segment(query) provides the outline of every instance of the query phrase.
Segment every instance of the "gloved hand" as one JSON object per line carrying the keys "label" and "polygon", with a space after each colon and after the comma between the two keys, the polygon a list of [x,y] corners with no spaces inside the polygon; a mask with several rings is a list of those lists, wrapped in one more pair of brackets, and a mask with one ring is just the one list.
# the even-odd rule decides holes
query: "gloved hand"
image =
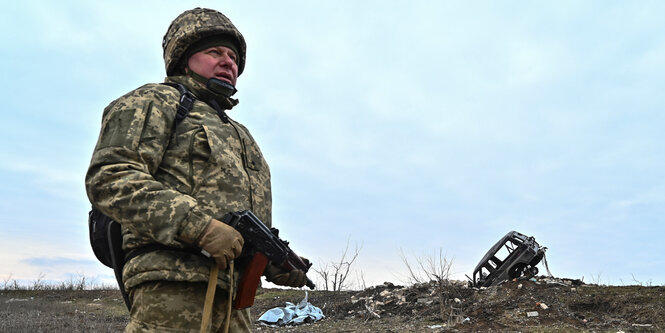
{"label": "gloved hand", "polygon": [[[264,271],[267,281],[283,286],[294,287],[299,288],[304,286],[307,281],[307,277],[304,271],[296,269],[289,271],[283,269],[270,263],[269,263]],[[301,257],[302,261],[309,266],[309,261],[305,258]]]}
{"label": "gloved hand", "polygon": [[244,244],[244,240],[240,233],[235,229],[222,222],[215,219],[212,219],[202,234],[198,244],[202,249],[209,253],[216,262],[220,269],[223,270],[227,267],[229,262],[240,255]]}

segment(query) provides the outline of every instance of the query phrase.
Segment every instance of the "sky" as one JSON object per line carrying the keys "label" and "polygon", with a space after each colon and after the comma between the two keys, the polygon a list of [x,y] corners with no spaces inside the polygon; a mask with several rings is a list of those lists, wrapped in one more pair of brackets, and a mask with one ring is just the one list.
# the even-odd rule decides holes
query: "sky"
{"label": "sky", "polygon": [[249,127],[271,168],[273,191],[273,221],[294,250],[321,268],[340,259],[347,244],[358,249],[349,284],[405,283],[408,279],[404,258],[411,263],[443,253],[453,263],[452,278],[466,279],[485,252],[511,229],[535,237],[547,250],[548,267],[555,276],[609,284],[665,284],[665,242],[661,241],[665,228],[665,97],[665,3],[658,1],[319,1],[56,1],[4,1],[0,6],[0,60],[6,66],[0,79],[0,142],[0,281],[65,281],[81,275],[96,283],[113,283],[112,271],[96,261],[88,241],[87,214],[90,208],[83,179],[100,129],[102,111],[112,100],[145,83],[162,81],[165,75],[160,42],[171,20],[183,11],[198,6],[218,9],[231,19],[248,42],[246,70],[239,78],[237,98],[241,101],[228,115]]}

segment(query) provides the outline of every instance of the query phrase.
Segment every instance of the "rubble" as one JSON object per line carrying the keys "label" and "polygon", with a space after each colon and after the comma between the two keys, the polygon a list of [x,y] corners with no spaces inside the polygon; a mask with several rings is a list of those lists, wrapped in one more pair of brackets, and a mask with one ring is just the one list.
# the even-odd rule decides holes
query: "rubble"
{"label": "rubble", "polygon": [[[359,291],[342,294],[339,302],[325,313],[332,321],[353,318],[370,326],[393,319],[400,323],[442,325],[433,331],[446,332],[512,331],[530,327],[556,327],[555,331],[624,331],[651,329],[657,331],[665,329],[665,299],[660,295],[665,294],[665,287],[653,287],[649,288],[633,286],[614,287],[587,285],[576,279],[537,276],[533,278],[522,277],[485,288],[468,288],[464,282],[447,281],[444,287],[435,281],[408,287],[384,284]],[[632,296],[638,290],[641,294]],[[420,331],[415,329],[406,331]]]}

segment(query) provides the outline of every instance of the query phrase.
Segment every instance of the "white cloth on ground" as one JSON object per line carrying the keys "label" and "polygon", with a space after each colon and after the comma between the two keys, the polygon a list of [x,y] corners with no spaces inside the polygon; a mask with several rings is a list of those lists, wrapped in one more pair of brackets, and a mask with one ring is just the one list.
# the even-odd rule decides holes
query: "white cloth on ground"
{"label": "white cloth on ground", "polygon": [[304,323],[317,321],[325,317],[321,309],[313,305],[308,302],[308,294],[305,290],[305,296],[303,300],[296,305],[287,301],[285,307],[278,307],[268,310],[263,314],[262,314],[258,320],[263,324],[271,326],[278,326],[295,325]]}

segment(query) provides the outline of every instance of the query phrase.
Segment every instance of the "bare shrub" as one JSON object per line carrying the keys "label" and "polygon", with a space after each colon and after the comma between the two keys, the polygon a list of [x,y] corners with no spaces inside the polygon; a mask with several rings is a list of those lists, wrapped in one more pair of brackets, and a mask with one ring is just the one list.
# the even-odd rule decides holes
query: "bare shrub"
{"label": "bare shrub", "polygon": [[7,276],[8,277],[4,279],[3,284],[2,290],[9,290],[11,287],[12,276],[13,274],[11,273]]}
{"label": "bare shrub", "polygon": [[596,275],[592,274],[591,275],[591,283],[595,284],[596,285],[602,285],[602,272],[598,272]]}
{"label": "bare shrub", "polygon": [[654,284],[653,283],[652,279],[647,280],[646,283],[644,283],[641,281],[637,280],[633,273],[631,273],[632,279],[636,284],[636,285],[641,286],[645,286],[650,287]]}
{"label": "bare shrub", "polygon": [[74,275],[70,275],[68,280],[62,281],[52,287],[52,289],[61,290],[80,290],[93,289],[97,289],[85,275],[81,273]]}
{"label": "bare shrub", "polygon": [[73,280],[72,286],[73,290],[85,290],[87,285],[87,281],[85,275],[81,274],[79,274],[75,277],[70,278]]}
{"label": "bare shrub", "polygon": [[32,290],[44,290],[46,286],[45,282],[43,280],[45,276],[45,274],[40,272],[37,278],[37,279],[34,280],[32,286]]}
{"label": "bare shrub", "polygon": [[359,287],[360,290],[364,290],[367,289],[367,284],[365,278],[364,273],[362,270],[359,272],[357,272],[357,283]]}
{"label": "bare shrub", "polygon": [[347,239],[347,243],[339,261],[333,261],[324,265],[319,264],[319,268],[314,270],[322,279],[324,283],[324,290],[338,292],[348,287],[347,282],[351,267],[357,258],[362,247],[356,243],[353,253],[349,253],[350,239]]}
{"label": "bare shrub", "polygon": [[438,256],[418,257],[415,258],[416,264],[413,266],[404,253],[400,251],[401,258],[409,273],[408,282],[412,284],[417,284],[434,283],[436,290],[436,294],[439,302],[440,318],[445,321],[451,326],[462,322],[464,318],[461,307],[456,299],[451,299],[451,292],[454,287],[450,279],[450,274],[454,261],[443,254],[443,250],[439,249]]}
{"label": "bare shrub", "polygon": [[39,273],[38,277],[31,281],[27,281],[19,282],[18,280],[14,279],[12,274],[9,274],[0,284],[0,290],[36,290],[40,291],[49,290],[65,291],[80,290],[116,290],[118,289],[117,285],[113,284],[94,283],[94,279],[87,276],[82,273],[73,274],[66,280],[45,280],[45,273]]}

